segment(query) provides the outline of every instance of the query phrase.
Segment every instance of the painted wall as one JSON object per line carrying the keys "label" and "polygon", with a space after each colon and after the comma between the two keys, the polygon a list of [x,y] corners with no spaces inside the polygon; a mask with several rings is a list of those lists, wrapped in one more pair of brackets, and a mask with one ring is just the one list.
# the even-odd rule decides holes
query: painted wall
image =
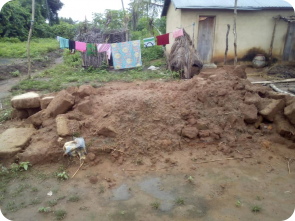
{"label": "painted wall", "polygon": [[[181,27],[181,11],[180,9],[176,10],[175,9],[173,5],[174,4],[170,4],[169,8],[168,9],[166,19],[167,19],[166,28],[166,33],[171,32],[172,32],[178,28],[176,27]],[[170,53],[171,48],[173,43],[174,43],[174,39],[172,36],[172,34],[170,34],[169,37],[170,44],[165,46],[168,53]]]}
{"label": "painted wall", "polygon": [[[197,46],[198,32],[199,16],[215,16],[215,33],[213,51],[213,62],[219,62],[223,61],[224,57],[226,37],[227,28],[227,24],[230,24],[231,28],[229,35],[229,43],[228,60],[233,59],[234,57],[234,50],[233,43],[234,45],[233,24],[233,11],[225,10],[209,10],[177,9],[177,11],[171,3],[167,15],[167,32],[171,32],[176,29],[175,24],[177,20],[181,22],[181,27],[186,27],[196,22],[195,31],[195,37],[194,42]],[[238,11],[237,24],[237,32],[238,36],[237,40],[238,50],[238,59],[242,58],[251,47],[259,47],[268,52],[270,47],[271,39],[275,21],[274,17],[278,15],[285,16],[295,15],[293,10],[273,10],[251,11]],[[280,20],[277,25],[276,33],[273,48],[273,56],[281,60],[283,52],[288,28],[288,23],[282,20]],[[166,46],[169,54],[174,40],[170,35],[170,44]],[[185,29],[192,38],[193,34],[193,26],[186,28]],[[177,14],[182,18],[174,20],[173,18]],[[179,25],[178,21],[177,25]]]}

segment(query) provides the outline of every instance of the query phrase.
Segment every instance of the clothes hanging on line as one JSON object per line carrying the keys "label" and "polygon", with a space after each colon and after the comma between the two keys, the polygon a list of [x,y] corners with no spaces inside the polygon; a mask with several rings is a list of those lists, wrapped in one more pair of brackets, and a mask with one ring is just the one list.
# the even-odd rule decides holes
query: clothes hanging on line
{"label": "clothes hanging on line", "polygon": [[60,36],[58,36],[56,38],[58,42],[60,40]]}
{"label": "clothes hanging on line", "polygon": [[75,48],[77,51],[86,52],[87,50],[87,44],[84,42],[80,42],[76,41],[75,44]]}
{"label": "clothes hanging on line", "polygon": [[97,44],[97,49],[98,53],[107,52],[108,58],[109,60],[111,56],[111,44]]}
{"label": "clothes hanging on line", "polygon": [[69,40],[61,37],[59,38],[60,42],[60,47],[61,49],[68,48],[69,48]]}
{"label": "clothes hanging on line", "polygon": [[144,45],[144,47],[150,47],[155,46],[155,38],[153,37],[149,37],[151,38],[147,38],[143,39]]}
{"label": "clothes hanging on line", "polygon": [[140,40],[135,40],[137,41],[132,41],[120,43],[117,43],[111,44],[112,55],[115,69],[121,69],[137,67],[142,66]]}
{"label": "clothes hanging on line", "polygon": [[96,44],[91,43],[87,43],[87,56],[97,56],[97,48]]}
{"label": "clothes hanging on line", "polygon": [[169,33],[166,34],[158,36],[156,36],[157,40],[157,45],[164,45],[169,44]]}
{"label": "clothes hanging on line", "polygon": [[183,33],[183,29],[180,29],[173,32],[173,38],[175,38],[185,35]]}
{"label": "clothes hanging on line", "polygon": [[74,54],[76,49],[76,44],[75,43],[77,42],[70,40],[69,41],[69,49],[71,54]]}

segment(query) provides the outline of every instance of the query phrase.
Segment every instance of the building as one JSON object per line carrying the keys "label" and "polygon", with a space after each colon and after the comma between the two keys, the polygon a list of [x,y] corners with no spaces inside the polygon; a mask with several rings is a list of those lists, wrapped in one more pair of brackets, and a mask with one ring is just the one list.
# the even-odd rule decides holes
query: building
{"label": "building", "polygon": [[[166,16],[167,20],[166,28],[166,32],[172,32],[178,28],[184,28],[187,33],[194,39],[194,43],[204,63],[219,63],[223,61],[226,47],[226,42],[227,24],[230,24],[228,59],[229,60],[234,58],[234,36],[233,32],[234,14],[234,0],[165,0],[162,16]],[[280,15],[284,18],[277,21],[272,53],[278,60],[295,60],[295,24],[290,16],[294,16],[294,10],[290,4],[282,0],[238,0],[237,9],[238,14],[237,19],[237,31],[238,59],[242,59],[249,49],[256,47],[260,48],[269,53],[276,17]],[[169,54],[174,40],[170,34],[170,44],[166,46]]]}

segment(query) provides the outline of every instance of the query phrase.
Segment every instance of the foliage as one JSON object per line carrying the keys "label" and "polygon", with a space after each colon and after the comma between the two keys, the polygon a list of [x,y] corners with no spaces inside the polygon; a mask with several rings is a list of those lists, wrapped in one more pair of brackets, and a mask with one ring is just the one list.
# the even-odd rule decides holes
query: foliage
{"label": "foliage", "polygon": [[73,19],[69,17],[70,18],[63,17],[61,17],[59,18],[60,22],[65,22],[69,24],[75,24],[79,21],[74,21]]}
{"label": "foliage", "polygon": [[54,213],[57,220],[61,220],[65,218],[67,214],[68,213],[64,210],[56,210]]}
{"label": "foliage", "polygon": [[253,208],[252,206],[252,212],[257,213],[261,211],[262,209],[262,208],[258,206],[254,206]]}
{"label": "foliage", "polygon": [[175,201],[176,204],[179,205],[184,205],[184,199],[182,198],[177,198]]}
{"label": "foliage", "polygon": [[20,74],[19,70],[18,70],[14,72],[9,73],[14,77],[18,77]]}
{"label": "foliage", "polygon": [[60,180],[68,180],[69,178],[66,172],[64,171],[62,172],[57,174],[57,178]]}
{"label": "foliage", "polygon": [[80,199],[80,197],[76,195],[74,196],[70,196],[69,201],[74,202],[78,202]]}
{"label": "foliage", "polygon": [[124,12],[121,10],[111,10],[107,9],[106,11],[105,9],[105,13],[94,13],[93,16],[93,25],[100,28],[104,30],[110,30],[121,29],[124,22]]}
{"label": "foliage", "polygon": [[150,204],[152,208],[158,210],[160,207],[160,203],[158,202],[154,202]]}
{"label": "foliage", "polygon": [[[27,57],[27,43],[25,42],[11,43],[5,42],[1,42],[0,40],[0,49],[1,47],[0,53],[0,57],[13,58],[23,58]],[[30,53],[32,58],[34,58],[45,54],[56,50],[60,47],[56,39],[32,39]]]}
{"label": "foliage", "polygon": [[80,67],[82,63],[82,61],[81,56],[79,52],[77,52],[74,54],[70,54],[70,51],[68,50],[64,50],[63,56],[64,62],[67,65],[71,67]]}
{"label": "foliage", "polygon": [[241,201],[239,200],[237,200],[236,205],[238,207],[242,206],[241,205]]}
{"label": "foliage", "polygon": [[0,112],[0,123],[2,123],[6,121],[11,119],[11,114],[12,110],[10,108],[9,110],[5,110]]}
{"label": "foliage", "polygon": [[19,164],[13,163],[11,166],[11,170],[15,172],[18,171],[27,171],[30,166],[33,166],[29,163],[31,162],[20,162]]}
{"label": "foliage", "polygon": [[38,212],[43,213],[47,213],[52,211],[50,207],[40,207],[38,210]]}
{"label": "foliage", "polygon": [[70,24],[66,22],[60,22],[60,24],[57,24],[51,27],[50,28],[50,32],[54,34],[50,37],[61,36],[68,39],[74,39],[76,33],[78,28],[78,25],[76,24]]}

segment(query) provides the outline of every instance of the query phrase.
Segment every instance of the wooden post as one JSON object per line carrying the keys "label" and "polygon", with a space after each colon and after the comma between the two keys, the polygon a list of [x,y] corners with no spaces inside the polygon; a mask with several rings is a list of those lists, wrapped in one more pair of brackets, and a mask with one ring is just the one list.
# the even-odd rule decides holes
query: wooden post
{"label": "wooden post", "polygon": [[233,29],[234,35],[234,48],[235,52],[234,65],[237,65],[237,35],[236,26],[237,10],[237,1],[239,0],[235,0],[235,4],[234,15],[234,25]]}
{"label": "wooden post", "polygon": [[29,35],[28,34],[27,48],[28,64],[28,77],[30,80],[31,76],[31,66],[30,51],[30,41],[32,34],[33,27],[34,23],[35,7],[35,0],[32,0],[32,18],[30,26]]}
{"label": "wooden post", "polygon": [[275,18],[275,22],[273,31],[272,36],[270,47],[269,54],[269,63],[271,66],[272,62],[272,55],[273,45],[276,29],[277,23],[280,19],[281,17],[279,14],[279,16]]}
{"label": "wooden post", "polygon": [[230,25],[228,24],[227,23],[228,31],[227,29],[226,40],[226,47],[225,52],[224,65],[228,64],[227,63],[227,59],[228,47],[228,37],[230,29]]}

